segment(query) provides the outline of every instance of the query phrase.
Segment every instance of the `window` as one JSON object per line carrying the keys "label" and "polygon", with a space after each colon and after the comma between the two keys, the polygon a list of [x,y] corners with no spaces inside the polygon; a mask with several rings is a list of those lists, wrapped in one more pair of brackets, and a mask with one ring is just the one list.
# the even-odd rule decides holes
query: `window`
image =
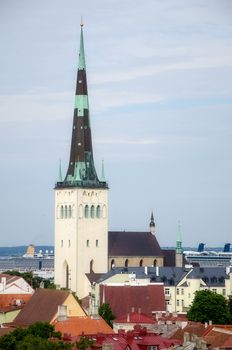
{"label": "window", "polygon": [[184,295],[184,288],[181,288],[181,295]]}
{"label": "window", "polygon": [[65,207],[65,216],[64,214],[65,218],[67,218],[68,214],[68,209],[66,204]]}
{"label": "window", "polygon": [[177,306],[179,306],[179,300],[177,300]]}
{"label": "window", "polygon": [[112,270],[115,266],[115,262],[113,258],[111,261],[111,268]]}
{"label": "window", "polygon": [[223,289],[222,292],[223,296],[226,296],[226,289]]}
{"label": "window", "polygon": [[63,240],[61,240],[61,248],[63,248]]}
{"label": "window", "polygon": [[165,295],[169,295],[170,293],[170,292],[169,288],[165,288]]}
{"label": "window", "polygon": [[99,218],[101,217],[101,213],[100,206],[99,204],[96,209],[96,217]]}
{"label": "window", "polygon": [[95,216],[95,209],[93,205],[91,207],[91,218],[94,218]]}
{"label": "window", "polygon": [[184,306],[184,300],[182,298],[181,303],[181,305]]}
{"label": "window", "polygon": [[125,261],[125,267],[128,267],[129,261],[127,258]]}
{"label": "window", "polygon": [[214,293],[217,293],[217,289],[212,289],[213,294]]}
{"label": "window", "polygon": [[139,266],[142,267],[143,265],[143,259],[141,259],[139,263]]}
{"label": "window", "polygon": [[71,245],[71,241],[69,239],[68,244],[69,248]]}
{"label": "window", "polygon": [[89,247],[89,240],[86,240],[86,246]]}
{"label": "window", "polygon": [[179,288],[177,288],[176,293],[178,296],[179,294]]}
{"label": "window", "polygon": [[71,218],[72,216],[72,210],[71,205],[69,205],[68,212],[68,217]]}
{"label": "window", "polygon": [[85,217],[85,218],[89,218],[89,208],[87,204],[85,207],[84,213]]}
{"label": "window", "polygon": [[96,240],[96,247],[98,247],[98,240]]}
{"label": "window", "polygon": [[90,262],[90,272],[93,271],[93,267],[94,261],[92,259]]}
{"label": "window", "polygon": [[65,218],[64,217],[64,209],[63,205],[61,206],[60,215],[61,219]]}
{"label": "window", "polygon": [[153,266],[156,267],[157,263],[157,262],[156,258],[153,263]]}

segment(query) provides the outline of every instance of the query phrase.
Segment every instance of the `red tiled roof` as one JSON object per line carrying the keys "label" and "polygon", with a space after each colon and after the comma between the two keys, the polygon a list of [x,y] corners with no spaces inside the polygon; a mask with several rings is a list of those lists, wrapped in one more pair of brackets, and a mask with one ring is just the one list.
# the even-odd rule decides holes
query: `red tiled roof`
{"label": "red tiled roof", "polygon": [[10,306],[11,305],[15,305],[17,300],[21,301],[21,304],[24,304],[30,300],[32,296],[32,294],[0,294],[0,306],[1,308]]}
{"label": "red tiled roof", "polygon": [[119,317],[126,313],[131,312],[133,306],[137,309],[140,308],[143,313],[147,315],[151,316],[153,311],[164,311],[165,309],[164,289],[163,285],[157,285],[137,286],[114,286],[100,285],[100,303],[109,303],[113,312],[116,317]]}
{"label": "red tiled roof", "polygon": [[199,337],[203,336],[204,333],[206,328],[205,329],[205,325],[199,322],[190,322],[183,330],[184,332],[188,332],[188,333],[197,335]]}
{"label": "red tiled roof", "polygon": [[158,242],[155,236],[149,232],[131,232],[119,231],[121,232],[113,231],[108,232],[108,252],[109,256],[164,256]]}
{"label": "red tiled roof", "polygon": [[37,289],[31,298],[13,322],[15,326],[20,326],[29,325],[34,323],[38,321],[45,322],[51,322],[53,318],[56,314],[58,309],[58,305],[62,305],[69,295],[68,291],[55,290],[49,289]]}
{"label": "red tiled roof", "polygon": [[110,334],[114,333],[114,332],[110,326],[100,317],[98,319],[94,319],[88,316],[84,316],[80,317],[69,317],[67,320],[63,321],[57,321],[54,323],[55,329],[56,331],[60,331],[63,335],[66,334],[71,334],[71,336],[77,336],[82,335],[82,333],[90,335],[95,334],[99,332],[106,334]]}
{"label": "red tiled roof", "polygon": [[121,316],[114,320],[114,323],[129,323],[146,324],[154,324],[155,322],[153,318],[146,315],[147,314],[136,312],[131,312],[125,315]]}

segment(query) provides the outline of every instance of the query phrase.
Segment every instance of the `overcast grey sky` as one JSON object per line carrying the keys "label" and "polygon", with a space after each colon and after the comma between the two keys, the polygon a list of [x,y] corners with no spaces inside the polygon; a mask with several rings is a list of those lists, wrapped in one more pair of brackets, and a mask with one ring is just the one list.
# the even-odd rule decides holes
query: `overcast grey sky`
{"label": "overcast grey sky", "polygon": [[110,211],[109,228],[113,230],[148,230],[150,212],[153,208],[157,229],[157,236],[161,245],[175,245],[179,219],[181,223],[183,244],[196,246],[200,240],[212,246],[232,242],[232,86],[232,1],[228,0],[116,0],[39,0],[0,0],[0,219],[1,225],[0,246],[24,244],[53,244],[54,210],[54,184],[58,174],[58,164],[61,157],[64,174],[68,165],[74,101],[74,95],[80,31],[80,16],[84,18],[84,33],[93,141],[96,168],[100,171],[102,158],[104,158],[106,176],[110,186],[109,207]]}

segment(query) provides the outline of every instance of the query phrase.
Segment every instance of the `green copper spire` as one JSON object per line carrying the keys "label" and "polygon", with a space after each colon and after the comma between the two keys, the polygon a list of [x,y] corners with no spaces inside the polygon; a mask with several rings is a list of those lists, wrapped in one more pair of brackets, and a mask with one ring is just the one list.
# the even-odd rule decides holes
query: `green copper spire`
{"label": "green copper spire", "polygon": [[80,45],[79,56],[79,60],[78,69],[83,70],[81,69],[86,69],[85,58],[84,46],[83,33],[83,24],[81,20],[81,30]]}
{"label": "green copper spire", "polygon": [[181,232],[181,228],[180,221],[178,221],[178,230],[177,234],[176,247],[176,253],[178,254],[182,254],[182,243]]}
{"label": "green copper spire", "polygon": [[83,24],[81,20],[80,48],[79,53],[79,62],[78,66],[75,96],[74,116],[73,117],[72,135],[70,157],[68,169],[64,181],[58,182],[57,187],[61,187],[104,188],[108,188],[107,183],[98,179],[97,173],[94,164],[90,119],[87,83],[86,68],[84,48],[83,28]]}

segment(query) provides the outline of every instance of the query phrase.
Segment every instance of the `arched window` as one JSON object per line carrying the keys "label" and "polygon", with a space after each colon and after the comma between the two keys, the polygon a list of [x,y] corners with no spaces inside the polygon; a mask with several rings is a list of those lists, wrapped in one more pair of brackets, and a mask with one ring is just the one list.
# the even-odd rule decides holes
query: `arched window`
{"label": "arched window", "polygon": [[85,214],[85,218],[89,218],[89,206],[87,205],[86,204],[84,212]]}
{"label": "arched window", "polygon": [[96,209],[96,217],[99,218],[101,217],[101,212],[100,205],[98,205]]}
{"label": "arched window", "polygon": [[66,219],[68,216],[68,209],[66,204],[65,206],[65,215],[64,215]]}
{"label": "arched window", "polygon": [[93,205],[91,207],[91,218],[94,218],[95,216],[95,209]]}
{"label": "arched window", "polygon": [[90,272],[93,272],[93,267],[94,261],[92,259],[90,262]]}
{"label": "arched window", "polygon": [[103,205],[102,212],[103,219],[104,218],[106,218],[106,205]]}
{"label": "arched window", "polygon": [[141,259],[139,263],[139,266],[142,267],[143,265],[143,259]]}
{"label": "arched window", "polygon": [[127,258],[125,261],[125,267],[128,267],[129,261]]}
{"label": "arched window", "polygon": [[83,216],[83,207],[81,203],[79,206],[79,218],[82,218]]}
{"label": "arched window", "polygon": [[64,209],[63,205],[61,205],[60,214],[61,219],[65,218],[64,217]]}
{"label": "arched window", "polygon": [[111,261],[111,268],[112,270],[115,266],[115,262],[113,258]]}
{"label": "arched window", "polygon": [[154,267],[156,267],[157,263],[157,261],[158,260],[154,259],[153,264]]}
{"label": "arched window", "polygon": [[71,205],[69,205],[68,212],[68,217],[71,218],[72,216],[72,209]]}

